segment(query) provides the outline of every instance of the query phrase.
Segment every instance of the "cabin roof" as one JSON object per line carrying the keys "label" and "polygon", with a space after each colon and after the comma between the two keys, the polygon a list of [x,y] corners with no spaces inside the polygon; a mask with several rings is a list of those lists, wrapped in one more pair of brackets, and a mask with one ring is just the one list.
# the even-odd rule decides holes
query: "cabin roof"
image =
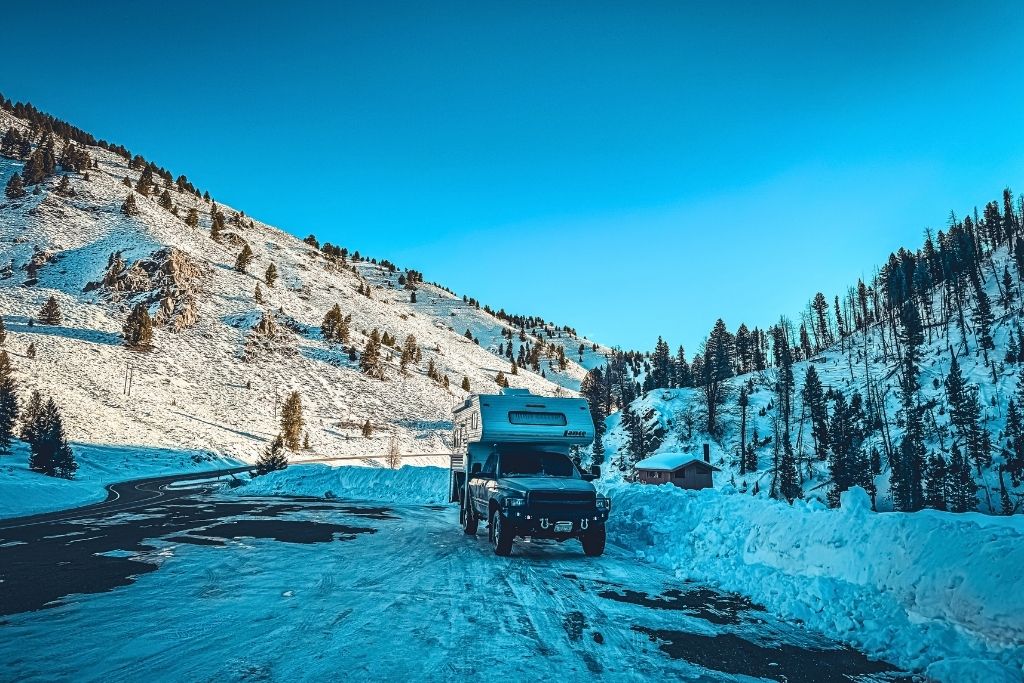
{"label": "cabin roof", "polygon": [[695,457],[687,453],[667,452],[653,455],[636,463],[634,468],[639,469],[657,471],[674,471],[688,466],[692,464],[697,464],[713,471],[720,471],[720,469],[711,465],[700,458]]}

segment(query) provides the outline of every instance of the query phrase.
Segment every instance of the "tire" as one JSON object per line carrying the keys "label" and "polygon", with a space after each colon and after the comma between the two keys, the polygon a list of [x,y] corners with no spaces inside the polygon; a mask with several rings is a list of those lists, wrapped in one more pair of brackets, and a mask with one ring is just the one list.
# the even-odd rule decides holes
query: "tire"
{"label": "tire", "polygon": [[592,557],[601,556],[605,550],[606,540],[606,533],[604,525],[594,528],[583,533],[581,537],[581,542],[585,556]]}
{"label": "tire", "polygon": [[466,535],[476,535],[478,528],[478,520],[475,514],[474,514],[471,506],[460,506],[460,522],[463,530]]}
{"label": "tire", "polygon": [[514,533],[510,523],[504,521],[500,512],[496,510],[492,514],[490,525],[490,538],[496,555],[501,556],[507,556],[511,555],[512,548],[514,537]]}

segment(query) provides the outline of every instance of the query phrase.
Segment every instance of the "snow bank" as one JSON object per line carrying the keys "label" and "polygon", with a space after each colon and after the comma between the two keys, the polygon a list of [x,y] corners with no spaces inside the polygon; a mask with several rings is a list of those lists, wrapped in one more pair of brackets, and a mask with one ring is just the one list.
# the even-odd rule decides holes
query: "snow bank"
{"label": "snow bank", "polygon": [[231,491],[239,495],[296,495],[361,499],[400,504],[434,504],[447,503],[449,496],[449,469],[426,466],[422,467],[406,465],[397,470],[381,468],[350,466],[333,467],[321,464],[301,465],[293,465],[284,470],[253,478],[247,484]]}
{"label": "snow bank", "polygon": [[674,487],[619,484],[608,486],[614,503],[608,531],[611,541],[635,551],[639,558],[675,570],[678,576],[704,581],[750,596],[772,610],[905,667],[924,671],[939,680],[960,680],[966,666],[1001,672],[1006,680],[1021,680],[1024,652],[1024,518],[993,518],[978,514],[956,515],[931,511],[912,514],[871,512],[867,494],[859,488],[843,494],[841,510],[828,510],[816,502],[789,504],[734,493],[730,486],[722,490],[685,491]]}

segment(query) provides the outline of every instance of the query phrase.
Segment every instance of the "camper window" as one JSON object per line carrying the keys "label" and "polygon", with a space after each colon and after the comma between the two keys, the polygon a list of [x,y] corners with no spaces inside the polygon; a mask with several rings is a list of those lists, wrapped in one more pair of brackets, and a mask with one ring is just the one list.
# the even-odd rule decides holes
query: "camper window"
{"label": "camper window", "polygon": [[564,426],[568,423],[566,417],[563,413],[543,412],[516,411],[510,411],[508,414],[509,423],[517,425],[558,426]]}

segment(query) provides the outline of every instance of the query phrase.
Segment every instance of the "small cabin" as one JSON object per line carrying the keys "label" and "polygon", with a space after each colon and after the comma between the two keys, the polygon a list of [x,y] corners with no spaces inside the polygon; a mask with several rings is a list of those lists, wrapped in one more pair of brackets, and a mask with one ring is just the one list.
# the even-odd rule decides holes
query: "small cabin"
{"label": "small cabin", "polygon": [[642,483],[651,484],[661,484],[670,483],[680,488],[695,490],[713,488],[713,472],[721,471],[706,460],[684,453],[659,453],[636,463],[637,480]]}

